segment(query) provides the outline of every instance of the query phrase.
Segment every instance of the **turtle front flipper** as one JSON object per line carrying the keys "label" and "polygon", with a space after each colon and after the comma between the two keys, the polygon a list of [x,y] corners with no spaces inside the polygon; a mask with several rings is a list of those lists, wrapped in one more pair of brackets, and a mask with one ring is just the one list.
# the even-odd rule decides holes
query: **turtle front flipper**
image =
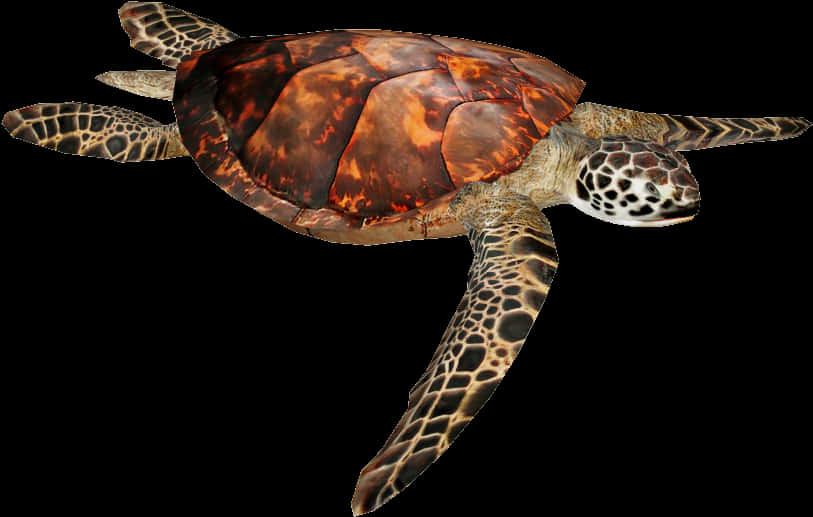
{"label": "turtle front flipper", "polygon": [[591,138],[600,139],[605,137],[622,136],[658,143],[671,149],[680,151],[701,149],[752,142],[781,140],[799,136],[811,126],[811,122],[802,117],[776,117],[720,118],[670,115],[647,113],[587,102],[577,105],[571,114],[569,124],[575,125],[577,130]]}
{"label": "turtle front flipper", "polygon": [[400,492],[441,455],[492,394],[517,355],[544,301],[558,264],[554,243],[547,220],[529,198],[496,185],[476,182],[463,187],[450,205],[450,212],[466,227],[474,255],[468,278],[468,287],[426,371],[410,392],[407,409],[384,446],[361,472],[352,503],[353,514],[357,515],[373,511]]}
{"label": "turtle front flipper", "polygon": [[763,117],[741,118],[720,118],[667,115],[660,115],[668,130],[660,137],[665,146],[678,151],[703,149],[752,142],[784,140],[798,136],[805,132],[812,124],[806,119],[801,117]]}
{"label": "turtle front flipper", "polygon": [[215,48],[238,38],[238,35],[206,19],[186,12],[166,4],[155,2],[127,2],[119,10],[119,16],[122,26],[130,38],[132,47],[146,54],[161,60],[168,67],[175,68],[183,58],[195,51]]}
{"label": "turtle front flipper", "polygon": [[52,104],[48,103],[38,104],[8,112],[3,116],[2,125],[14,137],[44,147],[68,154],[99,157],[125,162],[158,160],[189,155],[181,141],[176,124],[163,124],[144,115],[118,107],[111,107],[69,102]]}

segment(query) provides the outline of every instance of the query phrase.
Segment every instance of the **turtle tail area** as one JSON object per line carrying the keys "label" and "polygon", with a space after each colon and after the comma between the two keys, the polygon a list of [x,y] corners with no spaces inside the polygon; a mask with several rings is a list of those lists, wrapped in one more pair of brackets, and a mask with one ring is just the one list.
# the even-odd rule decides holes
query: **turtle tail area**
{"label": "turtle tail area", "polygon": [[587,136],[598,139],[605,137],[624,136],[655,142],[678,151],[701,149],[751,142],[781,140],[798,136],[811,126],[811,122],[801,117],[720,118],[656,114],[640,112],[592,103],[583,103],[576,106],[570,117],[570,123]]}
{"label": "turtle tail area", "polygon": [[3,117],[2,124],[12,137],[67,154],[98,157],[124,162],[157,160],[189,155],[181,142],[177,124],[163,124],[142,114],[121,108],[81,103],[66,102],[38,104],[7,112]]}
{"label": "turtle tail area", "polygon": [[150,70],[140,70],[136,71],[111,71],[96,76],[97,80],[107,85],[138,95],[146,97],[170,101],[172,100],[176,72],[172,71]]}

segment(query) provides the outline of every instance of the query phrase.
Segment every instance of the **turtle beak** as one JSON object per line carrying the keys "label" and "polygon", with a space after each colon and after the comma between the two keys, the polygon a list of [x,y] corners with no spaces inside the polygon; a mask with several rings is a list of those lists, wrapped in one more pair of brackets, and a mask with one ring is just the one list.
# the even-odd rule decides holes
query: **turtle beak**
{"label": "turtle beak", "polygon": [[694,218],[696,214],[691,215],[683,217],[678,217],[659,220],[655,222],[660,224],[652,224],[652,226],[660,226],[658,227],[670,226],[690,221]]}
{"label": "turtle beak", "polygon": [[699,213],[699,198],[696,202],[678,211],[670,213],[668,217],[663,218],[646,222],[645,225],[648,226],[657,227],[670,226],[690,221]]}

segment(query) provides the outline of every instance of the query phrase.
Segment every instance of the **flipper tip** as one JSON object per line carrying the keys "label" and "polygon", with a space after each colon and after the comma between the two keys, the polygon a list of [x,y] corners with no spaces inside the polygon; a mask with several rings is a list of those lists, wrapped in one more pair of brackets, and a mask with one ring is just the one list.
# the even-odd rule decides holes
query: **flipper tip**
{"label": "flipper tip", "polygon": [[20,115],[18,110],[13,110],[4,114],[2,121],[3,127],[10,133],[20,125],[24,121]]}

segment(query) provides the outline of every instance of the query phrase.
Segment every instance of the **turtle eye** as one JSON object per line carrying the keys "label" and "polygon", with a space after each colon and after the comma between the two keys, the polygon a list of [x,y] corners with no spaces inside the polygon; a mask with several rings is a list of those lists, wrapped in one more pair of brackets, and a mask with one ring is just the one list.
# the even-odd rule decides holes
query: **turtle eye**
{"label": "turtle eye", "polygon": [[659,191],[655,185],[651,182],[648,182],[645,186],[646,191],[650,194],[659,198],[661,196]]}

